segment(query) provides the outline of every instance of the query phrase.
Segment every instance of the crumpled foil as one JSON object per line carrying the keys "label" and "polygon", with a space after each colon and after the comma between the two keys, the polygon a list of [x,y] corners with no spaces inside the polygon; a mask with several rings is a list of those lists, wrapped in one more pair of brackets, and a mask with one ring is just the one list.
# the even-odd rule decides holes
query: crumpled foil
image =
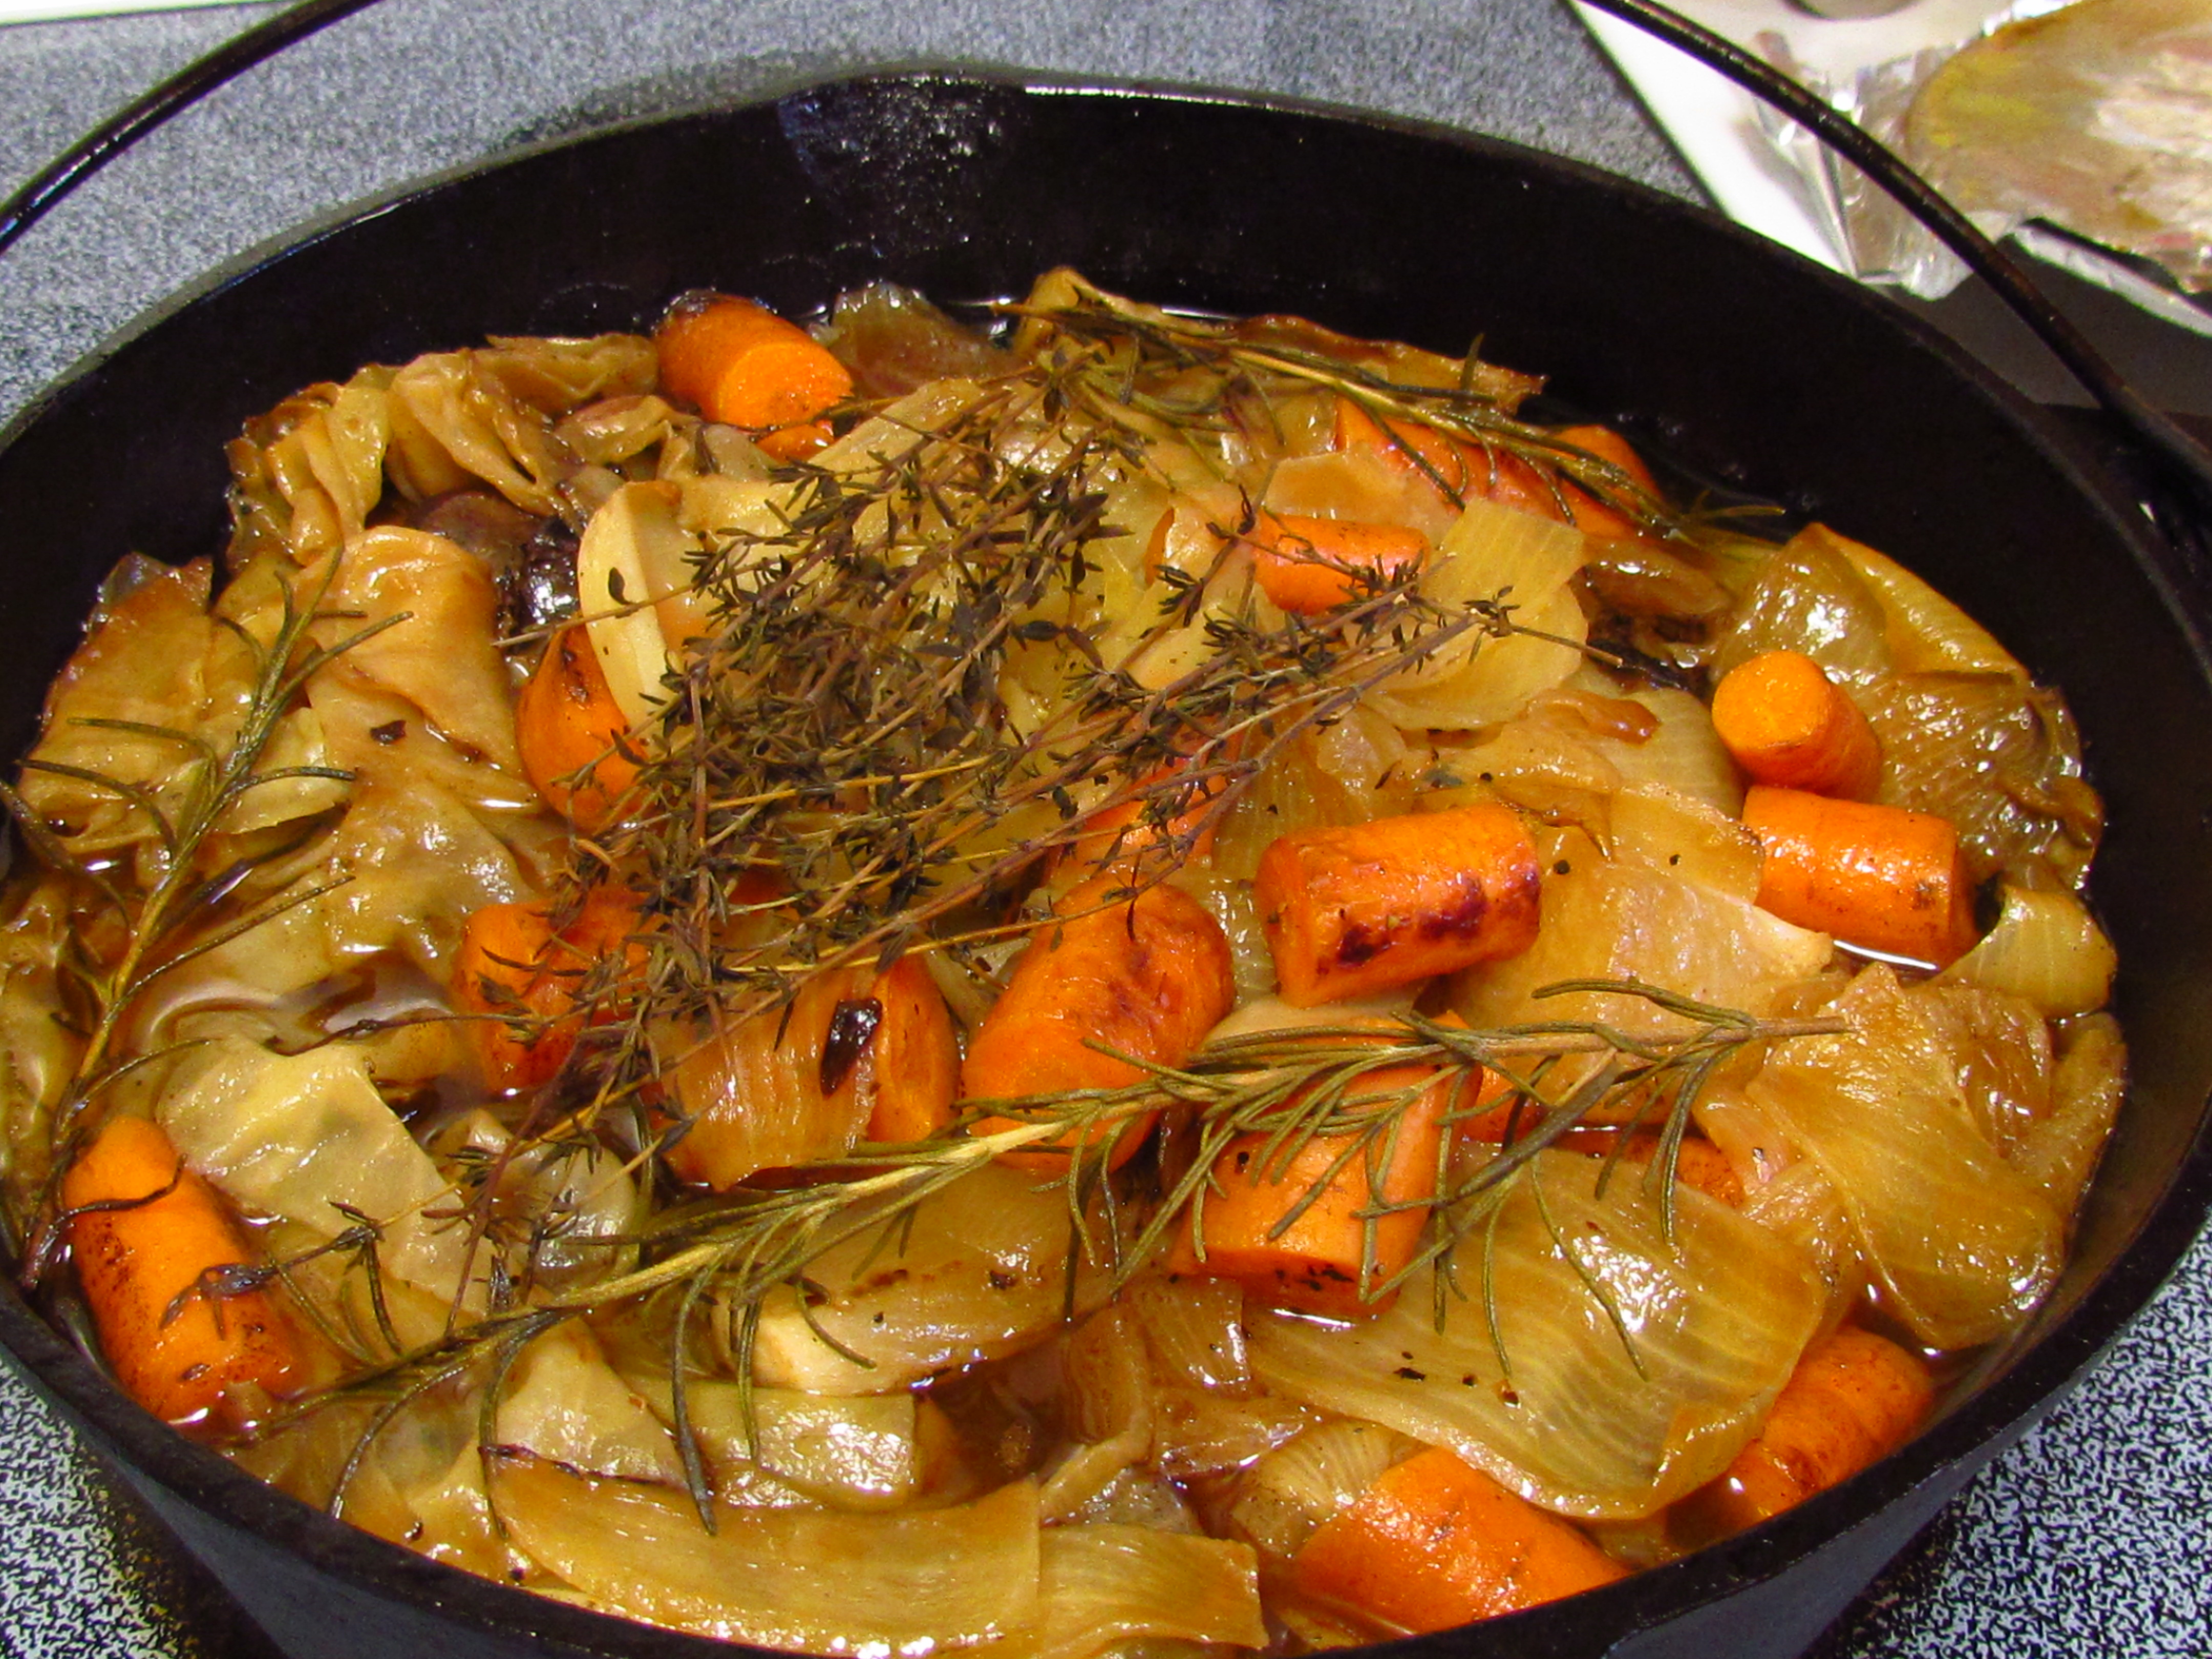
{"label": "crumpled foil", "polygon": [[[2212,289],[2212,0],[2021,0],[1990,13],[1978,36],[1834,75],[1799,61],[1780,33],[1762,31],[1751,44],[1763,57],[1901,155],[1991,237],[2001,237],[2038,218],[2161,267],[2186,291]],[[1965,278],[1965,266],[1882,191],[1796,124],[1762,106],[1761,132],[1807,185],[1831,240],[1862,280],[1895,284],[1923,298],[1941,298]]]}

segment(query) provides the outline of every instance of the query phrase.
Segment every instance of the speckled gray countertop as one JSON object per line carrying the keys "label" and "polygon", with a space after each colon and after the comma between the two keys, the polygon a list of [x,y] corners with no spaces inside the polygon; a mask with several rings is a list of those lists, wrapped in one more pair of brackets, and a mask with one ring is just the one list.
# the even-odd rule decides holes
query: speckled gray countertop
{"label": "speckled gray countertop", "polygon": [[[1691,180],[1555,0],[659,0],[648,8],[594,0],[389,0],[254,72],[148,141],[0,262],[0,416],[146,307],[312,215],[533,137],[865,65],[944,60],[1254,89],[1382,109],[1531,143],[1688,195]],[[2212,1246],[2202,1242],[2175,1279],[2076,1394],[1972,1486],[1820,1644],[1821,1659],[2200,1659],[2212,1652]],[[102,1472],[10,1372],[0,1364],[0,1656],[11,1659],[264,1654],[266,1645],[131,1506],[109,1494]],[[270,9],[243,6],[0,29],[0,181],[13,185],[118,104]],[[2148,391],[2204,413],[2212,376],[2154,327],[2123,323]],[[1965,301],[1950,315],[1971,343],[2007,338]]]}

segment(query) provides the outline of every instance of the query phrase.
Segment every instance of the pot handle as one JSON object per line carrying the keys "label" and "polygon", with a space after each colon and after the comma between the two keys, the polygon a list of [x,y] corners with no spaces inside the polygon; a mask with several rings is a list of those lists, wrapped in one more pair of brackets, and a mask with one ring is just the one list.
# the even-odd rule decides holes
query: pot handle
{"label": "pot handle", "polygon": [[2115,421],[2146,450],[2195,509],[2192,513],[2161,503],[2160,527],[2177,545],[2193,548],[2200,560],[2212,561],[2212,453],[2170,416],[2137,392],[2027,276],[2023,267],[1887,146],[1804,88],[1736,45],[1653,0],[1582,0],[1592,9],[1620,18],[1678,48],[1791,118],[1861,169],[1988,284]]}

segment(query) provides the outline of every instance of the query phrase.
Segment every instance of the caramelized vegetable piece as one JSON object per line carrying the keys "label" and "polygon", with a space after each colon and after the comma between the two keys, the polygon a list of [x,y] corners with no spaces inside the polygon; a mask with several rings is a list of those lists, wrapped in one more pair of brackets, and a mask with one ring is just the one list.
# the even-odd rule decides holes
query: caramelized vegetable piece
{"label": "caramelized vegetable piece", "polygon": [[1626,1572],[1571,1524],[1530,1504],[1446,1449],[1433,1448],[1390,1468],[1350,1507],[1317,1528],[1291,1564],[1298,1591],[1324,1604],[1349,1609],[1394,1632],[1439,1632],[1549,1601],[1623,1577]]}
{"label": "caramelized vegetable piece", "polygon": [[557,1038],[550,1025],[556,993],[542,976],[554,935],[544,906],[521,903],[498,903],[480,908],[466,917],[453,962],[452,999],[458,1011],[475,1017],[466,1025],[489,1087],[494,1093],[539,1086],[556,1073],[573,1044],[573,1036]]}
{"label": "caramelized vegetable piece", "polygon": [[852,393],[852,376],[836,357],[799,327],[749,301],[713,295],[678,302],[656,331],[664,387],[696,405],[708,419],[763,434],[756,441],[773,459],[794,460],[821,447],[829,441],[829,429],[815,417]]}
{"label": "caramelized vegetable piece", "polygon": [[959,1083],[960,1054],[950,1012],[921,958],[908,956],[876,980],[872,994],[882,1009],[881,1020],[856,1066],[862,1097],[873,1100],[866,1137],[875,1142],[898,1143],[924,1139],[950,1126]]}
{"label": "caramelized vegetable piece", "polygon": [[550,1080],[566,1061],[586,1020],[575,1007],[597,963],[620,952],[633,972],[643,965],[642,948],[629,942],[640,921],[636,898],[627,889],[605,882],[587,892],[575,916],[556,933],[547,906],[502,902],[481,908],[466,917],[453,961],[451,997],[459,1012],[477,1017],[467,1024],[489,1089],[500,1092],[537,1087]]}
{"label": "caramelized vegetable piece", "polygon": [[1739,1453],[1722,1479],[1687,1502],[1684,1518],[1690,1528],[1721,1535],[1736,1533],[1771,1517],[1864,1469],[1900,1446],[1918,1430],[1931,1408],[1935,1389],[1927,1365],[1917,1355],[1871,1332],[1847,1325],[1813,1345],[1779,1395],[1759,1434]]}
{"label": "caramelized vegetable piece", "polygon": [[1942,967],[1960,957],[1975,943],[1971,884],[1954,826],[1946,819],[1875,804],[1838,800],[1799,791],[1759,785],[1747,793],[1743,821],[1761,842],[1763,859],[1758,907],[1797,926],[1827,933],[1850,945]]}
{"label": "caramelized vegetable piece", "polygon": [[[1553,434],[1558,440],[1618,467],[1648,494],[1656,497],[1657,485],[1648,466],[1627,441],[1612,428],[1594,424],[1564,427]],[[1641,527],[1626,515],[1576,485],[1562,484],[1571,521],[1587,535],[1604,539],[1625,538],[1642,534]]]}
{"label": "caramelized vegetable piece", "polygon": [[[1734,1208],[1741,1208],[1746,1196],[1742,1178],[1717,1146],[1699,1135],[1686,1135],[1678,1146],[1674,1179]],[[1555,1144],[1562,1150],[1600,1157],[1612,1157],[1619,1146],[1619,1163],[1628,1167],[1617,1170],[1614,1178],[1644,1179],[1644,1171],[1658,1153],[1661,1137],[1656,1130],[1577,1129],[1566,1133]],[[1524,1133],[1530,1120],[1524,1115]]]}
{"label": "caramelized vegetable piece", "polygon": [[1315,1135],[1287,1157],[1269,1155],[1269,1136],[1253,1133],[1231,1141],[1218,1160],[1201,1208],[1189,1212],[1167,1261],[1169,1272],[1234,1279],[1262,1301],[1345,1319],[1378,1312],[1395,1299],[1396,1290],[1376,1293],[1412,1261],[1437,1188],[1442,1122],[1455,1088],[1431,1067],[1401,1066],[1375,1072],[1351,1087],[1346,1107],[1368,1101],[1376,1113],[1392,1110],[1401,1092],[1429,1085],[1398,1116],[1397,1127],[1356,1151],[1353,1135]]}
{"label": "caramelized vegetable piece", "polygon": [[1534,466],[1504,449],[1486,449],[1418,422],[1380,422],[1348,399],[1338,400],[1334,437],[1336,449],[1370,448],[1383,454],[1404,471],[1420,477],[1454,507],[1478,498],[1556,520],[1566,518],[1559,497]]}
{"label": "caramelized vegetable piece", "polygon": [[1871,725],[1846,693],[1830,680],[1817,661],[1796,651],[1777,650],[1756,655],[1724,675],[1715,691],[1711,710],[1717,732],[1739,766],[1758,783],[1862,800],[1873,795],[1881,780],[1881,749]]}
{"label": "caramelized vegetable piece", "polygon": [[1261,514],[1249,538],[1255,550],[1254,574],[1267,598],[1285,611],[1307,615],[1322,613],[1401,580],[1419,568],[1428,552],[1427,538],[1416,530],[1400,526],[1293,514]]}
{"label": "caramelized vegetable piece", "polygon": [[[1173,886],[1155,885],[1127,900],[1114,899],[1115,880],[1105,876],[1072,890],[1061,905],[1069,915],[1040,926],[1017,962],[1008,984],[973,1036],[963,1071],[963,1094],[974,1099],[1006,1098],[1124,1086],[1143,1077],[1142,1063],[1176,1065],[1194,1050],[1236,1000],[1231,950],[1221,927],[1199,902]],[[1019,1167],[1064,1170],[1068,1138],[1007,1155]],[[1149,1116],[1129,1121],[1109,1154],[1115,1168],[1133,1153],[1152,1126]],[[978,1134],[1014,1127],[1012,1120],[994,1117],[977,1124]]]}
{"label": "caramelized vegetable piece", "polygon": [[629,726],[612,695],[584,627],[564,629],[554,635],[517,702],[516,741],[526,774],[545,801],[586,833],[596,833],[611,823],[619,804],[637,782],[638,767],[623,750],[623,741]]}
{"label": "caramelized vegetable piece", "polygon": [[77,1278],[98,1329],[101,1348],[125,1392],[155,1414],[181,1426],[221,1431],[243,1427],[253,1407],[234,1392],[243,1388],[279,1395],[293,1383],[301,1358],[290,1322],[261,1291],[206,1295],[223,1269],[252,1263],[254,1253],[213,1187],[188,1168],[166,1134],[148,1119],[119,1116],[109,1120],[69,1170],[60,1189]]}
{"label": "caramelized vegetable piece", "polygon": [[1540,881],[1534,843],[1519,816],[1507,806],[1483,804],[1446,811],[1379,818],[1363,824],[1307,830],[1280,837],[1267,848],[1258,870],[1254,894],[1285,1000],[1296,1007],[1363,997],[1437,975],[1516,955],[1534,943],[1539,926]]}
{"label": "caramelized vegetable piece", "polygon": [[676,1094],[692,1122],[665,1154],[672,1169],[686,1180],[725,1190],[760,1170],[787,1168],[836,1158],[863,1139],[900,1141],[922,1139],[950,1124],[958,1066],[957,1041],[941,995],[920,959],[908,957],[882,975],[851,967],[819,974],[801,987],[788,1008],[771,1008],[687,1045],[672,1070]]}

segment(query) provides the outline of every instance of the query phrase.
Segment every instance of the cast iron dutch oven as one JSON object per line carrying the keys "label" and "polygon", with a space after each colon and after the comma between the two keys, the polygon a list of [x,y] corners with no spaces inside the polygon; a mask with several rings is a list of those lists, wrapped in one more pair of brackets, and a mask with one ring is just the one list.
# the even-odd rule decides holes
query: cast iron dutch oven
{"label": "cast iron dutch oven", "polygon": [[[2034,410],[1887,304],[1698,212],[1613,179],[1522,149],[1375,119],[1229,100],[914,73],[840,82],[750,107],[663,121],[542,149],[430,186],[311,234],[168,309],[78,371],[9,430],[0,459],[0,550],[11,598],[0,665],[0,752],[20,753],[103,572],[132,549],[179,561],[216,550],[224,532],[222,446],[245,420],[303,384],[500,332],[574,332],[646,325],[677,291],[711,285],[805,314],[843,289],[883,276],[956,301],[1020,293],[1035,273],[1063,262],[1148,300],[1226,312],[1286,311],[1456,354],[1479,336],[1491,359],[1545,373],[1565,404],[1660,441],[1686,463],[1887,550],[1955,597],[2073,702],[2112,823],[2094,896],[2122,951],[2118,999],[2135,1057],[2132,1092],[2081,1218],[2075,1261],[2029,1333],[1988,1358],[1929,1432],[1881,1465],[1749,1535],[1572,1601],[1393,1648],[1405,1654],[1750,1658],[1796,1653],[1977,1468],[2035,1419],[2142,1305],[2195,1235],[2212,1187],[2205,1103],[2212,1081],[2211,686],[2182,570],[2126,503],[2090,483]],[[0,1339],[283,1646],[311,1656],[707,1655],[724,1649],[545,1601],[436,1565],[308,1510],[169,1431],[113,1391],[90,1361],[10,1294],[0,1297]]]}

